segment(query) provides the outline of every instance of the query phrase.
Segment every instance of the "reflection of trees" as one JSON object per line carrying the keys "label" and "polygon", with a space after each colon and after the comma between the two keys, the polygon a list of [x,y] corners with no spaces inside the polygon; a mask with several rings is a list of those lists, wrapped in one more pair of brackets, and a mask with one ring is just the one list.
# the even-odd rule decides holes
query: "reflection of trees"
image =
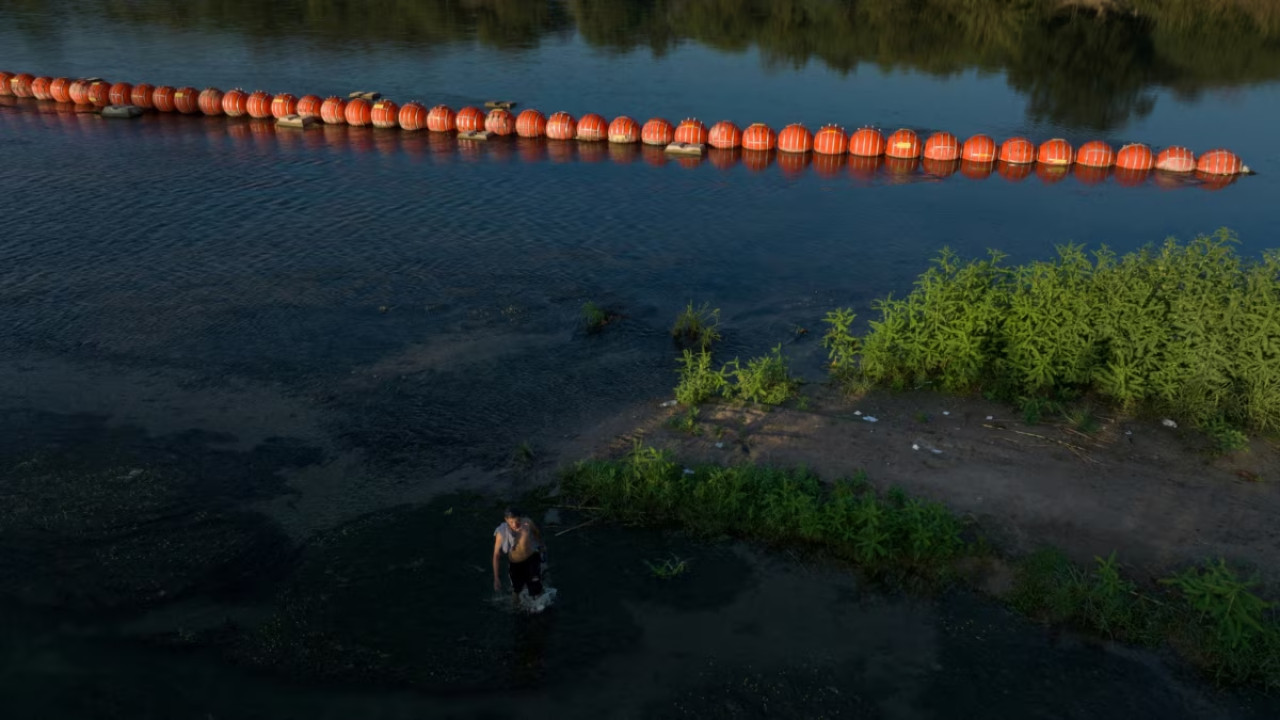
{"label": "reflection of trees", "polygon": [[6,7],[49,18],[54,11],[102,14],[121,21],[184,27],[212,26],[256,36],[295,35],[320,42],[397,41],[421,45],[474,40],[500,49],[535,46],[543,36],[576,27],[588,44],[621,52],[644,48],[661,55],[685,39],[730,52],[757,48],[768,64],[801,66],[815,59],[846,73],[865,63],[945,75],[971,68],[1006,72],[1011,87],[1028,95],[1031,117],[1104,129],[1151,111],[1156,85],[1190,96],[1206,88],[1276,79],[1280,74],[1280,2],[1273,0],[560,0],[96,0],[9,0]]}

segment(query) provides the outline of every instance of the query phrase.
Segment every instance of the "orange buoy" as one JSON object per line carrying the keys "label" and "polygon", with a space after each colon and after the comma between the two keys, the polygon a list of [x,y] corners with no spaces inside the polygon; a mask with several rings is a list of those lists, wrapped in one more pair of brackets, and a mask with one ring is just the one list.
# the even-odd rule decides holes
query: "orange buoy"
{"label": "orange buoy", "polygon": [[[608,140],[608,123],[604,117],[595,113],[588,113],[578,120],[576,131],[576,139],[580,141],[594,142]],[[591,157],[595,158],[594,153]]]}
{"label": "orange buoy", "polygon": [[31,88],[32,96],[38,100],[51,100],[50,88],[53,78],[45,76],[39,76],[32,79]]}
{"label": "orange buoy", "polygon": [[834,125],[825,125],[813,137],[813,149],[816,154],[823,155],[844,155],[848,149],[848,138],[841,127]]}
{"label": "orange buoy", "polygon": [[1125,144],[1116,154],[1115,162],[1117,169],[1128,170],[1144,171],[1151,170],[1154,166],[1154,155],[1149,147],[1140,143]]}
{"label": "orange buoy", "polygon": [[546,132],[547,120],[543,113],[535,109],[530,108],[522,111],[517,115],[515,125],[517,135],[524,138],[536,138],[544,136]]}
{"label": "orange buoy", "polygon": [[298,102],[297,97],[289,93],[280,93],[273,96],[271,102],[271,116],[276,119],[280,119],[286,116],[297,114],[297,108]]}
{"label": "orange buoy", "polygon": [[[821,153],[816,150],[818,137],[821,133],[821,129],[815,136],[815,150],[813,160],[813,167],[816,175],[825,179],[830,179],[839,175],[846,161],[846,154],[843,150],[839,153]],[[840,135],[847,141],[842,130]]]}
{"label": "orange buoy", "polygon": [[848,143],[848,152],[853,155],[865,157],[877,157],[883,155],[885,151],[885,140],[879,129],[864,127],[857,130],[850,135]]}
{"label": "orange buoy", "polygon": [[639,139],[641,129],[637,122],[627,116],[619,116],[612,121],[608,127],[608,139],[609,143],[624,144],[636,143]]}
{"label": "orange buoy", "polygon": [[356,127],[362,127],[369,126],[372,122],[372,110],[373,104],[370,100],[362,98],[354,98],[349,99],[344,110],[344,120],[349,126]]}
{"label": "orange buoy", "polygon": [[708,144],[714,148],[730,150],[741,146],[742,140],[742,132],[734,123],[727,121],[721,121],[713,124],[708,133]]}
{"label": "orange buoy", "polygon": [[[813,134],[801,124],[793,123],[786,126],[777,134],[777,147],[780,152],[789,153],[810,153],[813,148]],[[788,169],[784,164],[784,170]],[[791,168],[794,169],[794,163]],[[783,161],[779,160],[782,165]]]}
{"label": "orange buoy", "polygon": [[72,81],[69,87],[68,93],[72,103],[79,105],[84,105],[88,104],[87,92],[89,83],[83,79],[77,79]]}
{"label": "orange buoy", "polygon": [[[947,159],[931,158],[926,155],[922,164],[923,171],[927,174],[939,178],[947,178],[957,172],[960,166],[960,160],[957,158]],[[958,146],[956,150],[958,156]],[[926,141],[926,149],[928,144]]]}
{"label": "orange buoy", "polygon": [[155,88],[152,84],[142,83],[134,86],[131,92],[130,99],[130,104],[146,109],[151,109],[155,107],[153,101]]}
{"label": "orange buoy", "polygon": [[708,130],[704,123],[694,118],[686,118],[679,123],[675,128],[673,141],[677,143],[694,144],[706,145],[708,141]]}
{"label": "orange buoy", "polygon": [[1196,167],[1196,158],[1193,152],[1187,148],[1180,146],[1171,146],[1161,151],[1156,158],[1155,165],[1156,169],[1171,172],[1185,173],[1194,171]]}
{"label": "orange buoy", "polygon": [[[999,160],[1005,163],[1014,165],[1035,163],[1036,148],[1030,141],[1022,137],[1014,137],[1006,140],[1000,147]],[[1031,173],[1029,172],[1015,179],[1021,180]],[[1006,171],[1001,171],[1002,176],[1010,179]]]}
{"label": "orange buoy", "polygon": [[246,108],[248,115],[252,118],[259,119],[272,118],[271,107],[274,99],[272,95],[264,91],[259,90],[251,93],[248,98]]}
{"label": "orange buoy", "polygon": [[1110,174],[1111,165],[1094,165],[1082,164],[1077,161],[1073,171],[1076,180],[1085,185],[1094,185],[1104,183]]}
{"label": "orange buoy", "polygon": [[206,115],[213,116],[219,115],[223,113],[222,102],[224,94],[219,88],[209,87],[199,93],[198,100],[198,106],[201,112]]}
{"label": "orange buoy", "polygon": [[455,118],[455,126],[458,132],[476,132],[484,130],[485,120],[485,115],[483,111],[470,105],[459,110]]}
{"label": "orange buoy", "polygon": [[456,115],[450,107],[440,104],[432,107],[428,112],[427,119],[427,127],[430,132],[450,132],[455,129]]}
{"label": "orange buoy", "polygon": [[330,96],[324,100],[321,106],[321,118],[324,123],[331,125],[340,125],[345,124],[345,113],[347,102],[345,99],[337,96]]}
{"label": "orange buoy", "polygon": [[851,153],[848,162],[850,175],[859,180],[871,182],[879,172],[884,163],[884,157],[882,153],[877,155],[862,155]]}
{"label": "orange buoy", "polygon": [[119,82],[111,85],[108,91],[108,95],[109,103],[113,105],[126,105],[131,104],[131,99],[133,87],[130,83],[123,82]]}
{"label": "orange buoy", "polygon": [[1037,155],[1037,163],[1053,166],[1067,166],[1072,164],[1074,160],[1074,151],[1072,147],[1065,139],[1055,138],[1040,144]]}
{"label": "orange buoy", "polygon": [[62,77],[54,79],[50,85],[50,91],[51,99],[59,103],[67,103],[71,102],[69,90],[72,81],[68,78]]}
{"label": "orange buoy", "polygon": [[577,133],[577,123],[573,115],[563,111],[556,111],[548,118],[544,134],[549,138],[555,140],[573,140]]}
{"label": "orange buoy", "polygon": [[176,89],[174,95],[174,106],[177,111],[184,114],[193,114],[200,111],[199,102],[200,91],[193,87],[186,86]]}
{"label": "orange buoy", "polygon": [[961,175],[971,180],[985,180],[993,173],[993,163],[988,160],[977,160],[963,159],[961,163],[960,170]]}
{"label": "orange buoy", "polygon": [[498,136],[506,136],[512,134],[515,129],[515,118],[508,110],[501,108],[494,108],[489,111],[485,118],[484,129]]}
{"label": "orange buoy", "polygon": [[674,126],[664,118],[657,117],[649,119],[641,128],[641,140],[644,144],[665,146],[674,141]]}
{"label": "orange buoy", "polygon": [[[997,158],[997,146],[992,138],[984,134],[977,134],[966,140],[961,149],[961,159],[966,162],[977,163],[993,163]],[[989,175],[989,172],[980,179],[982,179]],[[962,174],[966,174],[962,166]]]}
{"label": "orange buoy", "polygon": [[807,152],[791,152],[781,151],[780,145],[777,159],[778,165],[785,175],[793,177],[797,176],[804,172],[808,167],[812,159],[811,153]]}
{"label": "orange buoy", "polygon": [[[1011,182],[1021,182],[1031,175],[1035,169],[1035,164],[1031,161],[1015,163],[1006,162],[1003,159],[997,163],[996,170],[1001,177]],[[1031,153],[1034,153],[1034,146],[1032,146]]]}
{"label": "orange buoy", "polygon": [[389,99],[380,99],[373,103],[371,110],[371,120],[373,127],[381,129],[391,129],[399,127],[399,105]]}
{"label": "orange buoy", "polygon": [[902,128],[893,133],[885,140],[885,155],[890,158],[908,159],[920,157],[921,151],[921,145],[918,135],[913,130]]}
{"label": "orange buoy", "polygon": [[951,161],[958,160],[960,156],[960,143],[957,137],[949,132],[942,131],[931,134],[925,142],[922,155],[926,160]]}
{"label": "orange buoy", "polygon": [[1102,141],[1094,140],[1081,145],[1076,154],[1076,163],[1083,166],[1100,168],[1111,167],[1115,162],[1115,152],[1108,144]]}
{"label": "orange buoy", "polygon": [[1070,166],[1061,164],[1055,164],[1037,163],[1035,167],[1035,174],[1044,184],[1049,185],[1055,184],[1065,179],[1070,173]]}
{"label": "orange buoy", "polygon": [[176,93],[176,88],[169,86],[157,86],[152,95],[152,100],[153,106],[157,111],[164,112],[175,112],[175,108],[174,97]]}
{"label": "orange buoy", "polygon": [[5,71],[0,71],[0,96],[13,96],[12,86],[11,83],[16,74]]}
{"label": "orange buoy", "polygon": [[320,118],[323,99],[316,95],[308,94],[299,98],[296,109],[296,113],[303,118],[313,117],[314,118]]}
{"label": "orange buoy", "polygon": [[772,163],[774,159],[774,153],[767,150],[756,150],[748,149],[744,147],[741,154],[742,164],[749,170],[753,172],[760,172],[766,170]]}
{"label": "orange buoy", "polygon": [[414,101],[410,101],[401,106],[398,113],[397,120],[399,127],[407,131],[418,131],[426,128],[427,124],[428,112],[427,108],[420,103]]}
{"label": "orange buoy", "polygon": [[87,91],[87,98],[88,102],[96,107],[105,107],[111,103],[110,98],[110,94],[111,84],[105,81],[100,80],[96,80],[88,84]]}
{"label": "orange buoy", "polygon": [[221,105],[223,113],[230,117],[239,117],[244,116],[247,112],[248,93],[239,88],[235,88],[223,94]]}
{"label": "orange buoy", "polygon": [[1248,172],[1248,168],[1244,165],[1238,156],[1226,149],[1213,149],[1204,153],[1198,158],[1196,170],[1198,174],[1213,175],[1235,175]]}
{"label": "orange buoy", "polygon": [[1121,167],[1117,165],[1114,176],[1116,183],[1121,186],[1130,187],[1141,185],[1146,182],[1152,171],[1150,167],[1146,168]]}
{"label": "orange buoy", "polygon": [[34,80],[34,76],[28,73],[20,73],[11,77],[10,82],[10,86],[11,94],[17,97],[24,98],[29,98],[33,96],[31,90],[31,85]]}
{"label": "orange buoy", "polygon": [[755,151],[767,151],[776,148],[776,134],[770,127],[762,123],[753,123],[744,130],[742,136],[742,146],[744,150]]}

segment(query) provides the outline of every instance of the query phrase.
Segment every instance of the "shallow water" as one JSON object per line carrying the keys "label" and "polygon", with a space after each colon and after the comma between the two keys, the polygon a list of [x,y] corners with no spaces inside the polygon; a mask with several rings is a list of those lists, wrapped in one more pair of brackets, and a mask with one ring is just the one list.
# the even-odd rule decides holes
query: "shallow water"
{"label": "shallow water", "polygon": [[[1148,656],[1052,637],[970,597],[909,601],[870,593],[840,572],[801,574],[807,593],[784,592],[802,571],[743,549],[714,548],[683,584],[653,585],[641,561],[675,551],[661,535],[578,531],[579,557],[556,568],[561,596],[526,641],[551,647],[544,670],[508,654],[510,682],[539,692],[435,702],[434,695],[491,683],[482,661],[511,639],[463,565],[440,567],[448,592],[382,562],[444,562],[421,546],[464,557],[471,542],[384,513],[460,488],[503,491],[522,476],[508,462],[518,442],[546,448],[632,404],[654,405],[675,383],[669,324],[688,300],[722,307],[726,355],[757,353],[781,342],[801,372],[819,379],[824,352],[812,333],[826,309],[851,304],[867,319],[872,298],[904,290],[943,244],[971,256],[997,246],[1018,260],[1046,257],[1059,242],[1106,243],[1119,250],[1230,226],[1254,254],[1276,237],[1277,150],[1269,129],[1280,103],[1274,29],[1245,15],[1214,16],[1190,47],[1173,11],[1144,24],[1065,17],[978,16],[993,26],[942,34],[923,16],[865,16],[844,24],[837,3],[384,3],[372,14],[335,3],[28,2],[0,8],[0,67],[15,71],[324,94],[362,88],[456,106],[506,96],[530,107],[738,121],[873,124],[1084,140],[1233,147],[1259,173],[1212,192],[1195,180],[1121,186],[1115,178],[944,179],[774,156],[757,169],[738,156],[679,163],[646,150],[504,141],[469,147],[439,136],[330,127],[295,135],[258,122],[164,116],[117,123],[31,101],[0,101],[0,432],[5,492],[22,498],[0,513],[0,566],[7,616],[31,619],[5,628],[5,680],[20,716],[253,716],[274,711],[395,716],[437,708],[464,715],[495,713],[517,702],[568,716],[615,711],[620,694],[635,697],[634,714],[945,716],[951,708],[1040,707],[1046,716],[1074,717],[1164,702],[1169,716],[1250,715]],[[298,623],[334,622],[373,647],[370,664],[332,670],[327,637],[286,634],[285,656],[317,661],[284,678],[227,649],[295,610]],[[322,612],[287,592],[333,581],[326,569],[360,578]],[[589,299],[623,316],[601,335],[583,333],[577,313]],[[477,640],[463,643],[417,613],[425,597]],[[403,676],[449,650],[449,683]],[[359,543],[331,545],[334,534],[355,529]],[[1091,52],[1042,54],[1056,41]],[[483,527],[474,562],[487,563]]]}

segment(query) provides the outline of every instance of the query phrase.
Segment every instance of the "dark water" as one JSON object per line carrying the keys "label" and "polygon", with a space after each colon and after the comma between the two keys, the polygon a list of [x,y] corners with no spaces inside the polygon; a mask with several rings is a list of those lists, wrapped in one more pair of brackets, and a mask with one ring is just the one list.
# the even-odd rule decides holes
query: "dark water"
{"label": "dark water", "polygon": [[[756,607],[742,578],[786,584],[769,559],[737,557],[734,578],[694,572],[690,602],[737,604],[740,627],[683,640],[680,623],[699,623],[697,607],[657,619],[647,605],[667,602],[635,568],[661,550],[652,536],[585,534],[561,577],[565,611],[541,630],[547,669],[521,676],[506,617],[484,603],[486,579],[454,561],[469,552],[484,566],[491,523],[480,509],[466,526],[433,525],[422,502],[459,487],[505,492],[524,477],[507,462],[518,442],[546,448],[627,406],[664,399],[673,384],[669,323],[689,299],[723,308],[727,354],[755,354],[781,341],[800,370],[818,379],[823,349],[794,335],[829,309],[904,290],[943,244],[970,256],[995,246],[1021,259],[1046,257],[1059,242],[1106,243],[1119,250],[1231,226],[1254,254],[1277,236],[1274,117],[1280,108],[1280,21],[1266,3],[1135,2],[1138,14],[1048,10],[1035,3],[827,2],[61,2],[26,0],[0,8],[0,68],[17,72],[325,94],[361,89],[456,106],[504,97],[541,109],[748,122],[902,126],[955,132],[1233,148],[1259,173],[1212,192],[1198,181],[1141,183],[948,178],[809,163],[676,162],[642,151],[505,142],[466,148],[445,137],[331,127],[297,136],[249,121],[158,116],[117,123],[30,101],[0,102],[0,444],[6,509],[0,520],[6,630],[3,662],[17,715],[201,717],[499,712],[518,700],[549,712],[608,714],[611,699],[639,686],[633,714],[937,716],[988,714],[992,696],[1050,717],[1097,716],[1132,703],[1176,702],[1163,715],[1249,714],[1146,655],[1058,644],[995,609],[962,597],[927,604],[868,595],[837,572],[813,580],[818,623],[786,625],[812,598],[782,596]],[[883,633],[868,606],[890,608],[902,627],[868,645],[832,642],[828,626]],[[624,316],[598,337],[579,330],[578,309],[589,299]],[[496,683],[516,688],[492,701],[477,698],[486,672],[465,652],[504,658]],[[283,627],[278,655],[253,655],[268,627]],[[319,601],[327,570],[359,578]],[[456,648],[445,682],[427,682],[444,648]],[[444,623],[411,624],[419,600]],[[987,627],[995,645],[949,629]],[[413,563],[436,570],[426,579],[395,570]],[[341,643],[366,643],[345,665]]]}

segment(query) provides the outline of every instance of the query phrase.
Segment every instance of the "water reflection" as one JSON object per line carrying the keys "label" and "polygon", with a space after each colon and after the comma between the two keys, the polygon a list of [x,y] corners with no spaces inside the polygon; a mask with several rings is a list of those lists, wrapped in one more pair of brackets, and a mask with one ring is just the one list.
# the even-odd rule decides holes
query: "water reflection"
{"label": "water reflection", "polygon": [[948,75],[972,68],[1004,71],[1012,88],[1026,96],[1029,116],[1079,128],[1109,129],[1152,112],[1157,88],[1169,88],[1186,97],[1214,88],[1280,79],[1280,7],[1268,0],[1107,0],[998,2],[979,0],[698,0],[374,0],[282,0],[265,4],[256,0],[140,0],[133,2],[23,0],[8,4],[13,28],[46,43],[66,31],[46,19],[71,13],[129,23],[195,29],[206,27],[258,37],[294,37],[324,46],[361,41],[426,45],[472,41],[512,52],[576,32],[591,46],[624,53],[644,49],[659,56],[686,39],[729,53],[757,49],[767,65],[802,66],[816,60],[842,73],[866,64]]}

